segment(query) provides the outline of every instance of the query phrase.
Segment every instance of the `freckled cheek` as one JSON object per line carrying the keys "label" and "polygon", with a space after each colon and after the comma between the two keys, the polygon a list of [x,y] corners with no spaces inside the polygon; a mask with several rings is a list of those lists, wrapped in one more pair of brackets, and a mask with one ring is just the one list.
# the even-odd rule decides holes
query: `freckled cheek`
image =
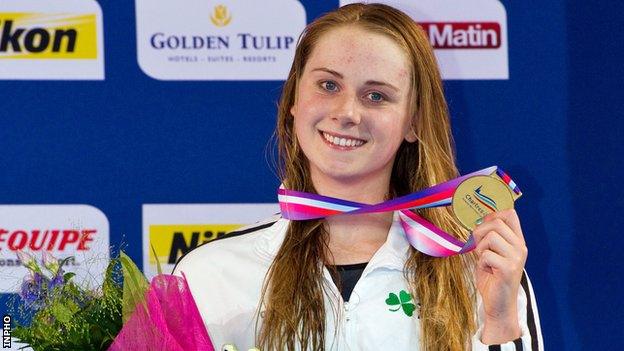
{"label": "freckled cheek", "polygon": [[297,112],[294,118],[294,129],[298,139],[302,142],[306,142],[313,139],[317,132],[316,131],[318,123],[320,120],[319,115],[311,106],[307,106],[304,103],[300,102],[297,107]]}
{"label": "freckled cheek", "polygon": [[319,119],[327,113],[327,105],[318,99],[310,98],[304,100],[300,100],[297,105],[297,115],[295,118],[299,120],[304,123],[309,123]]}
{"label": "freckled cheek", "polygon": [[382,133],[387,136],[393,135],[399,132],[403,127],[396,116],[392,114],[376,114],[372,113],[368,115],[371,126],[375,128],[378,132],[378,133]]}
{"label": "freckled cheek", "polygon": [[398,148],[404,140],[405,134],[402,126],[395,122],[393,123],[379,123],[374,126],[369,127],[374,128],[375,132],[373,133],[373,137],[376,143],[384,145],[384,149],[390,153],[394,153]]}
{"label": "freckled cheek", "polygon": [[306,152],[311,144],[313,139],[311,130],[309,124],[305,123],[301,123],[301,120],[295,119],[294,131],[297,139],[300,146],[303,148],[304,152]]}

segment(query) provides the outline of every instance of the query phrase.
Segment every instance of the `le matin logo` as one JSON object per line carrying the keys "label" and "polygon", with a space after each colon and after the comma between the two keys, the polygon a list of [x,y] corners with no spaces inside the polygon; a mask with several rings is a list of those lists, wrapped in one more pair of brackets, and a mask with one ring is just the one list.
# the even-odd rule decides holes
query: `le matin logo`
{"label": "le matin logo", "polygon": [[0,12],[0,59],[97,59],[97,23],[95,14],[83,14],[77,15],[65,14]]}
{"label": "le matin logo", "polygon": [[212,23],[216,26],[219,27],[224,27],[228,25],[231,21],[232,17],[227,8],[225,5],[217,5],[214,9],[213,13],[210,18]]}

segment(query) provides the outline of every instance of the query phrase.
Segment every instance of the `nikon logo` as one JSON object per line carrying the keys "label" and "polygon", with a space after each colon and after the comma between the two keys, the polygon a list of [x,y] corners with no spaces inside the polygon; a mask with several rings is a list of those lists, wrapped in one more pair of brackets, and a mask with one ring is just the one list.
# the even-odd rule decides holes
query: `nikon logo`
{"label": "nikon logo", "polygon": [[207,242],[224,236],[229,232],[241,227],[241,224],[211,224],[207,225],[150,225],[150,229],[149,245],[154,248],[154,252],[150,252],[150,263],[155,264],[156,260],[153,254],[155,252],[158,257],[160,262],[164,262],[168,264],[175,264],[180,257],[198,246]]}
{"label": "nikon logo", "polygon": [[222,27],[226,26],[231,22],[232,18],[228,11],[227,7],[223,5],[219,5],[214,8],[214,12],[211,16],[211,21],[214,25],[218,27]]}
{"label": "nikon logo", "polygon": [[74,53],[77,35],[76,30],[72,29],[65,30],[59,29],[52,31],[42,28],[25,29],[23,28],[14,28],[14,23],[10,20],[6,20],[3,25],[0,23],[2,27],[0,42],[0,51],[5,52],[9,51],[18,52],[27,51],[33,53],[39,53],[44,51],[52,45],[51,52],[61,52],[61,42],[66,39],[65,51]]}
{"label": "nikon logo", "polygon": [[96,15],[82,15],[76,16],[24,13],[0,13],[0,58],[20,59],[57,58],[92,59],[97,58]]}

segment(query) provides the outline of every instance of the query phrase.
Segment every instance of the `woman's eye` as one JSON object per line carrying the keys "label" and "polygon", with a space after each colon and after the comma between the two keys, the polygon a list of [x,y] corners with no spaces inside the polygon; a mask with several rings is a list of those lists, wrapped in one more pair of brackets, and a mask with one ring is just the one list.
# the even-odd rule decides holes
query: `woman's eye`
{"label": "woman's eye", "polygon": [[328,91],[332,91],[332,92],[337,90],[337,85],[335,82],[331,81],[324,81],[326,82],[322,82],[321,85],[324,89]]}
{"label": "woman's eye", "polygon": [[384,97],[381,93],[377,92],[373,92],[368,94],[369,99],[374,102],[380,102],[384,101]]}

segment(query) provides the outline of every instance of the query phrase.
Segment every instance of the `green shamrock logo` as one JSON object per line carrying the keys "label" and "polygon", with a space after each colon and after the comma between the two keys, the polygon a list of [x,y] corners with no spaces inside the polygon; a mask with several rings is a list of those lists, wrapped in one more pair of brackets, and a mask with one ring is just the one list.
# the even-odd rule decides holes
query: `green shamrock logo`
{"label": "green shamrock logo", "polygon": [[395,312],[401,309],[407,316],[412,317],[413,313],[416,308],[415,304],[411,303],[412,299],[411,295],[407,292],[405,290],[401,290],[398,296],[394,293],[389,293],[389,297],[385,301],[387,305],[392,306],[397,306],[399,307],[389,309],[390,311]]}

